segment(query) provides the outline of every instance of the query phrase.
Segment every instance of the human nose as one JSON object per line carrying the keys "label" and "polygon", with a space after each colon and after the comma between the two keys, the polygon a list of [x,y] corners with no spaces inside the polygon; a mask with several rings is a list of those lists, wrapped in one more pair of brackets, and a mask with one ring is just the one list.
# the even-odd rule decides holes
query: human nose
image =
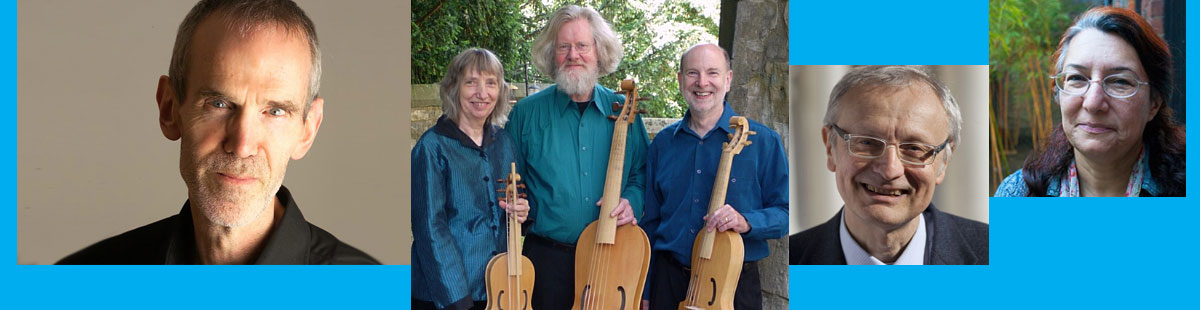
{"label": "human nose", "polygon": [[882,155],[872,160],[872,170],[887,180],[897,179],[903,176],[904,170],[904,163],[899,159],[897,151],[892,151],[897,147],[894,145],[887,145]]}
{"label": "human nose", "polygon": [[572,60],[577,59],[581,57],[581,49],[573,45],[569,45],[571,46],[567,46],[567,58]]}
{"label": "human nose", "polygon": [[469,90],[472,98],[477,99],[490,99],[490,94],[486,91],[486,87],[480,84],[472,86]]}
{"label": "human nose", "polygon": [[259,131],[257,120],[257,114],[245,109],[242,109],[230,119],[226,125],[226,135],[223,144],[224,151],[233,155],[239,158],[253,157],[257,154],[259,138]]}
{"label": "human nose", "polygon": [[1102,81],[1088,81],[1089,86],[1085,91],[1082,97],[1082,107],[1089,112],[1097,112],[1106,111],[1108,107],[1108,98],[1104,92]]}
{"label": "human nose", "polygon": [[696,82],[698,87],[702,87],[710,85],[712,82],[712,78],[707,76],[706,74],[699,74],[699,77]]}

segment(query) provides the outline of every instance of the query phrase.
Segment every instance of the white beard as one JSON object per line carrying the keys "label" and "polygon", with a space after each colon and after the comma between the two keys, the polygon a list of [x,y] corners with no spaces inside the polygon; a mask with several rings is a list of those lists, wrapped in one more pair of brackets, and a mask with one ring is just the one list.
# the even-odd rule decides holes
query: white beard
{"label": "white beard", "polygon": [[594,87],[598,80],[598,73],[585,70],[563,70],[560,66],[555,81],[558,89],[569,95],[589,95],[594,89]]}

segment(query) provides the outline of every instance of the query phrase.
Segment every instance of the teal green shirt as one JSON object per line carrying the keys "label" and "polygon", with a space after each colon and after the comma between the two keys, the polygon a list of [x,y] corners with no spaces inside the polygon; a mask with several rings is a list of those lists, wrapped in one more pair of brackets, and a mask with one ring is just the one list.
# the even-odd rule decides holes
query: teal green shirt
{"label": "teal green shirt", "polygon": [[[619,113],[612,111],[612,102],[624,103],[624,96],[616,94],[610,89],[596,85],[591,102],[581,115],[578,106],[564,93],[558,91],[556,84],[521,100],[512,108],[506,130],[512,137],[524,164],[521,174],[527,188],[531,210],[531,233],[564,243],[575,244],[584,228],[599,217],[599,207],[595,204],[602,196],[615,122],[606,117]],[[646,152],[649,139],[640,115],[628,130],[621,197],[629,200],[636,217],[642,218]]]}

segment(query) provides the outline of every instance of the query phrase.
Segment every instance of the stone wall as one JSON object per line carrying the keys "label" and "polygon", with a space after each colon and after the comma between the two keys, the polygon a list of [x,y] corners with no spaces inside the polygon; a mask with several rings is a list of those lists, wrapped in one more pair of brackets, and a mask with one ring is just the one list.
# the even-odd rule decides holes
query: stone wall
{"label": "stone wall", "polygon": [[[737,112],[772,128],[779,134],[786,152],[789,141],[788,82],[789,76],[787,15],[789,2],[777,0],[745,0],[738,1],[732,54],[734,75],[729,101]],[[764,309],[787,309],[789,304],[787,259],[789,251],[786,238],[769,241],[771,255],[759,262],[762,284]]]}

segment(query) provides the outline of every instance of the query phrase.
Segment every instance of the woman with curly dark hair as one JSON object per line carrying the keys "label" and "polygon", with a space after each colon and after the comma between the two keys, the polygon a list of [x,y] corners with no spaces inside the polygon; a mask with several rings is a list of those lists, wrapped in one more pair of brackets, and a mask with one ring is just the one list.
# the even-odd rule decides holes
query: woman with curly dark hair
{"label": "woman with curly dark hair", "polygon": [[1055,74],[1051,76],[1056,86],[1056,99],[1061,111],[1061,126],[1056,126],[1045,145],[1026,159],[1024,167],[1006,178],[997,189],[995,196],[1185,196],[1185,130],[1173,121],[1171,108],[1166,105],[1174,89],[1172,82],[1172,58],[1167,45],[1139,15],[1127,9],[1108,7],[1098,7],[1086,11],[1064,34],[1055,53]]}

